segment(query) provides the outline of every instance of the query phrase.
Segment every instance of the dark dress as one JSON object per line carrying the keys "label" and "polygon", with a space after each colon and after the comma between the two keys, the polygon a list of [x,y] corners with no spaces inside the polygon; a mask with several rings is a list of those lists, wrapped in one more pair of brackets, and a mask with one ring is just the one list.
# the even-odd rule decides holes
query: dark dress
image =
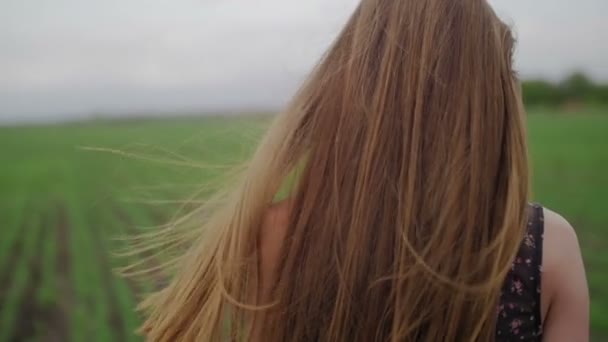
{"label": "dark dress", "polygon": [[505,280],[501,294],[498,310],[498,319],[496,329],[496,341],[542,341],[542,328],[540,299],[543,233],[544,227],[543,210],[540,205],[532,204],[530,208],[530,215],[527,226],[527,231],[519,251]]}

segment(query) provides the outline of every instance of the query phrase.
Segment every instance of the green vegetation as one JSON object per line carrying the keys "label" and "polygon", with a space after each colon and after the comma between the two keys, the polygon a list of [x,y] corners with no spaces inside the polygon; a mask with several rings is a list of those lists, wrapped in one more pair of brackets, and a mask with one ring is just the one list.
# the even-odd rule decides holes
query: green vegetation
{"label": "green vegetation", "polygon": [[[0,128],[0,319],[0,341],[45,340],[76,341],[139,341],[133,333],[140,321],[133,309],[141,293],[153,289],[162,279],[149,278],[147,282],[138,282],[117,277],[111,269],[136,261],[135,257],[117,259],[111,253],[126,247],[126,242],[118,238],[165,222],[177,211],[183,200],[189,198],[210,181],[222,176],[223,169],[208,166],[232,165],[242,161],[251,152],[268,120],[255,118],[239,119],[207,118],[197,119],[98,122],[53,126]],[[592,297],[592,329],[596,341],[608,340],[608,211],[604,208],[608,191],[608,117],[599,109],[568,115],[537,109],[529,117],[531,155],[533,160],[535,200],[563,214],[577,228],[587,266]]]}
{"label": "green vegetation", "polygon": [[551,106],[556,107],[561,106],[578,108],[585,106],[608,106],[608,84],[599,84],[594,82],[582,73],[574,73],[562,81],[557,83],[544,80],[528,80],[523,82],[522,86],[524,101],[528,106]]}
{"label": "green vegetation", "polygon": [[[65,341],[136,341],[141,339],[133,333],[141,321],[133,310],[140,295],[155,289],[160,279],[149,279],[145,282],[117,277],[112,270],[138,261],[137,256],[121,259],[112,255],[128,247],[125,236],[133,236],[141,229],[165,223],[177,212],[182,201],[189,198],[208,182],[221,176],[223,170],[213,167],[240,163],[251,151],[268,120],[255,118],[241,119],[206,118],[165,121],[92,122],[56,126],[0,128],[0,302],[0,341],[46,340]],[[154,259],[145,266],[155,267]]]}
{"label": "green vegetation", "polygon": [[592,302],[592,330],[598,341],[608,341],[608,211],[606,206],[608,190],[608,116],[596,114],[558,115],[548,112],[540,112],[529,117],[531,154],[534,171],[534,197],[544,205],[562,214],[576,229],[583,252],[587,270]]}

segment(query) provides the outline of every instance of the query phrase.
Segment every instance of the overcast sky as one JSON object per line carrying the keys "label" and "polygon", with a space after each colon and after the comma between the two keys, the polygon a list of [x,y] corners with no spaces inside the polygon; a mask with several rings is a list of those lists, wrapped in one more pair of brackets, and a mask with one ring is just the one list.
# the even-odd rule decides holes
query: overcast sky
{"label": "overcast sky", "polygon": [[[120,115],[148,112],[178,113],[201,111],[276,109],[288,100],[303,77],[327,47],[357,4],[355,0],[0,0],[0,122],[65,119],[104,114]],[[499,14],[516,29],[519,42],[516,58],[519,69],[524,76],[558,79],[574,70],[584,70],[597,80],[608,80],[608,0],[490,0]]]}

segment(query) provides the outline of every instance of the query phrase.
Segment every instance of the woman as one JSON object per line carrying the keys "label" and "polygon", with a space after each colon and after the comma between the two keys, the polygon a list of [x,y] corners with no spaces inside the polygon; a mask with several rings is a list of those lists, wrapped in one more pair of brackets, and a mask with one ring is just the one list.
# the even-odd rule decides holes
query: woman
{"label": "woman", "polygon": [[[272,125],[238,186],[207,219],[198,239],[180,262],[180,270],[167,288],[151,297],[142,306],[149,312],[143,330],[151,341],[217,341],[225,339],[244,341],[540,341],[584,341],[588,339],[588,297],[581,255],[573,228],[556,213],[528,204],[529,170],[521,94],[512,65],[513,37],[508,27],[502,23],[484,0],[363,0],[346,26],[289,107]],[[276,201],[277,194],[287,182],[294,185],[284,201]]]}

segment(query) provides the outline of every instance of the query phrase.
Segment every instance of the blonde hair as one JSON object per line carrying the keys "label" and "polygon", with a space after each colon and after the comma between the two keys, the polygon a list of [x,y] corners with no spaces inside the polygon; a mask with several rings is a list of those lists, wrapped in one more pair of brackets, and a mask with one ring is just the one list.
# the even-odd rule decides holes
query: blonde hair
{"label": "blonde hair", "polygon": [[[237,186],[195,231],[198,238],[179,262],[178,272],[167,287],[146,299],[142,307],[148,315],[142,330],[150,341],[190,341],[247,340],[250,315],[257,310],[267,313],[262,341],[485,341],[493,339],[497,303],[501,286],[523,236],[528,196],[528,169],[523,105],[512,67],[513,36],[484,0],[363,0],[337,39],[287,109],[275,119]],[[287,177],[297,169],[298,175],[290,195],[292,203],[280,266],[270,303],[260,303],[257,297],[260,228],[266,212]]]}

